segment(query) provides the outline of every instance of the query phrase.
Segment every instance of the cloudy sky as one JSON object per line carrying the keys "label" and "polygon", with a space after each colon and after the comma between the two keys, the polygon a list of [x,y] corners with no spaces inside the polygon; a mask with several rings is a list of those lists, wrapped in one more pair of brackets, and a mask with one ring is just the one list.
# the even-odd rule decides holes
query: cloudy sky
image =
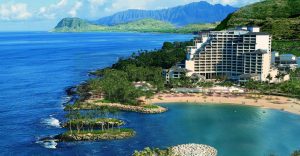
{"label": "cloudy sky", "polygon": [[[189,4],[188,3],[200,1],[201,0],[0,0],[0,31],[11,31],[34,30],[48,30],[52,28],[56,25],[58,21],[64,17],[78,17],[93,20],[105,16],[110,15],[119,11],[130,9],[159,9],[171,7],[179,5]],[[238,7],[244,6],[244,5],[255,2],[260,0],[204,0],[210,3],[214,4],[218,3],[226,5],[232,5]]]}

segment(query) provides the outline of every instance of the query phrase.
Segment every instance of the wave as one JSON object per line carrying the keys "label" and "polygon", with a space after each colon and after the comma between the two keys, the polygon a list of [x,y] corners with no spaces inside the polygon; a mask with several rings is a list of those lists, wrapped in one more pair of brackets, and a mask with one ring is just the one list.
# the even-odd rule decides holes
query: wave
{"label": "wave", "polygon": [[54,140],[49,140],[45,141],[37,141],[36,143],[40,144],[44,147],[50,149],[56,149],[56,146],[59,144]]}
{"label": "wave", "polygon": [[63,104],[66,104],[70,102],[72,100],[72,96],[66,96],[64,97],[63,98],[61,103]]}
{"label": "wave", "polygon": [[51,116],[49,117],[51,118],[44,119],[43,118],[42,123],[48,126],[56,127],[57,128],[61,128],[61,125],[59,124],[61,124],[59,120]]}

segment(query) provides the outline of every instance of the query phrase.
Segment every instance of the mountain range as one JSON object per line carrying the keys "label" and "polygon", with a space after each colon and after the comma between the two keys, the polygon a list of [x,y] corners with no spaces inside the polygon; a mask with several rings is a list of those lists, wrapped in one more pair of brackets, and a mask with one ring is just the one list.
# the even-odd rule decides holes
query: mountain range
{"label": "mountain range", "polygon": [[224,6],[225,5],[217,4],[213,5],[204,1],[199,1],[201,2],[196,2],[181,6],[166,9],[156,10],[139,10],[133,9],[117,13],[111,16],[104,17],[92,22],[99,25],[115,25],[139,20],[149,18],[162,21],[168,22],[174,25],[178,26],[182,26],[190,24],[201,23],[212,23],[221,21],[229,14],[237,10],[237,8],[228,5]]}
{"label": "mountain range", "polygon": [[203,1],[200,1],[181,6],[179,6],[167,9],[155,10],[129,10],[117,13],[111,16],[105,17],[95,21],[89,21],[84,19],[76,18],[65,18],[60,21],[54,29],[53,31],[60,32],[86,32],[90,31],[111,32],[117,31],[126,32],[130,31],[139,32],[155,32],[178,33],[190,33],[200,31],[204,29],[213,29],[216,25],[216,23],[221,21],[229,14],[237,10],[237,8],[227,5],[226,6],[218,4],[214,5]]}

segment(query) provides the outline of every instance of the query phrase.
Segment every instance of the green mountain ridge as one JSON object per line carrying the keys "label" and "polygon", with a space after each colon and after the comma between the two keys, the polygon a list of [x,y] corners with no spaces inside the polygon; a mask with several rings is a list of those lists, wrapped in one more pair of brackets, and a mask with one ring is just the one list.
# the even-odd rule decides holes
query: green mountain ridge
{"label": "green mountain ridge", "polygon": [[172,33],[191,33],[196,31],[200,31],[206,29],[214,29],[217,24],[191,24],[183,27],[177,28],[172,24],[170,23],[152,19],[144,19],[132,22],[128,22],[128,23],[111,26],[107,26],[97,25],[85,20],[78,18],[63,18],[57,25],[54,29],[53,31],[56,32],[151,32]]}
{"label": "green mountain ridge", "polygon": [[266,0],[261,2],[256,3],[243,7],[237,11],[231,14],[219,24],[216,28],[216,30],[221,30],[230,28],[238,26],[260,26],[262,29],[262,31],[268,32],[273,35],[273,38],[277,40],[300,40],[300,0]]}

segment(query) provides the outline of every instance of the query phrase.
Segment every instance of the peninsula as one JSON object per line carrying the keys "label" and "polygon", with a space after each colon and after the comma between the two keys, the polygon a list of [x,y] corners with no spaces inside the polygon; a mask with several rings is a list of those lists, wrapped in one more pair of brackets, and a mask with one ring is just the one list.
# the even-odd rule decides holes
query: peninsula
{"label": "peninsula", "polygon": [[145,33],[149,32],[164,33],[190,33],[197,32],[203,30],[212,29],[216,27],[218,23],[212,23],[194,24],[190,24],[185,26],[179,27],[177,27],[171,23],[153,19],[149,18],[150,19],[142,19],[135,21],[130,22],[111,26],[102,25],[98,25],[90,22],[86,20],[78,18],[63,18],[52,31],[53,32],[141,32]]}

